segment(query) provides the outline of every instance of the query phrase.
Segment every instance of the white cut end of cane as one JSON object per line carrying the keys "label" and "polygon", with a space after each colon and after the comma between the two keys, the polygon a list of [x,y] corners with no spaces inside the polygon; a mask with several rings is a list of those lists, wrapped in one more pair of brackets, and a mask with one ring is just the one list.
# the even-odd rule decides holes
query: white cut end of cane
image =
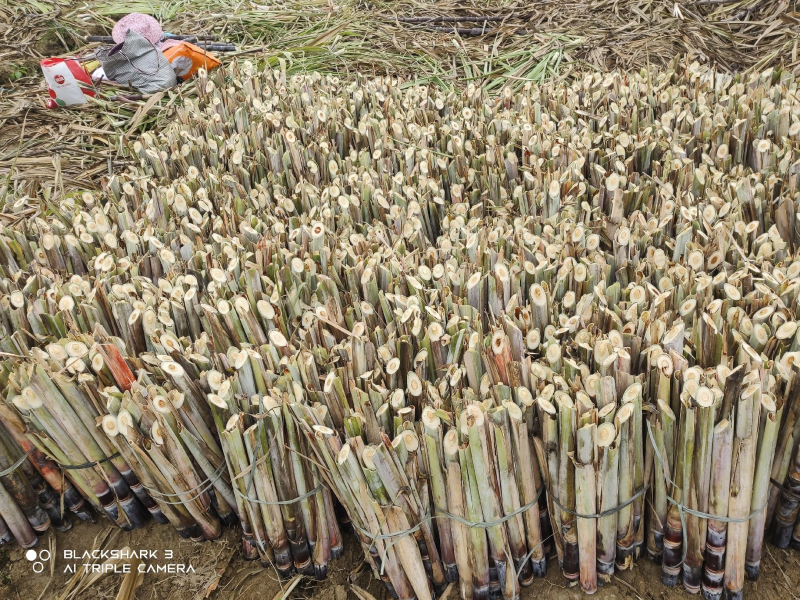
{"label": "white cut end of cane", "polygon": [[561,346],[556,343],[552,343],[547,347],[546,352],[546,358],[551,364],[556,362],[562,357],[561,350]]}
{"label": "white cut end of cane", "polygon": [[617,330],[612,330],[608,332],[608,340],[612,348],[616,350],[622,349],[624,346],[624,340],[622,334]]}
{"label": "white cut end of cane", "polygon": [[155,330],[158,326],[158,319],[156,313],[152,309],[148,308],[143,313],[143,325],[145,332],[151,332]]}
{"label": "white cut end of cane", "polygon": [[225,430],[229,432],[235,430],[238,426],[238,424],[241,418],[241,413],[236,413],[231,416],[227,422],[225,426]]}
{"label": "white cut end of cane", "polygon": [[596,397],[597,392],[596,387],[598,383],[602,377],[599,373],[591,373],[584,381],[584,388],[588,395],[592,398]]}
{"label": "white cut end of cane", "polygon": [[695,298],[691,298],[684,301],[681,305],[679,311],[681,316],[685,317],[693,313],[696,309],[697,301]]}
{"label": "white cut end of cane", "polygon": [[70,357],[65,361],[65,365],[68,370],[73,373],[82,373],[86,371],[87,366],[81,358],[75,357]]}
{"label": "white cut end of cane", "polygon": [[271,330],[268,336],[272,344],[279,348],[287,347],[288,343],[285,337],[280,331],[276,330]]}
{"label": "white cut end of cane", "polygon": [[632,402],[638,398],[640,399],[642,394],[642,387],[640,383],[637,382],[630,385],[625,391],[622,396],[621,403],[625,403]]}
{"label": "white cut end of cane", "polygon": [[407,388],[410,395],[415,397],[419,397],[423,393],[424,389],[423,384],[421,380],[417,374],[411,371],[407,375]]}
{"label": "white cut end of cane", "polygon": [[773,413],[773,417],[777,409],[776,401],[773,395],[768,393],[762,395],[761,400],[761,407],[770,413]]}
{"label": "white cut end of cane", "polygon": [[786,270],[786,275],[788,279],[795,279],[800,277],[800,261],[796,261],[791,264]]}
{"label": "white cut end of cane", "polygon": [[227,409],[228,407],[227,403],[218,395],[213,393],[207,395],[207,398],[210,403],[222,409]]}
{"label": "white cut end of cane", "polygon": [[506,345],[506,338],[505,333],[501,330],[496,330],[492,336],[491,346],[494,354],[498,355],[502,353]]}
{"label": "white cut end of cane", "polygon": [[210,388],[214,391],[219,391],[221,385],[225,377],[218,371],[212,369],[206,373],[206,380]]}
{"label": "white cut end of cane", "polygon": [[405,430],[396,437],[401,439],[403,444],[408,452],[416,452],[420,447],[419,440],[415,432],[411,430]]}
{"label": "white cut end of cane", "polygon": [[158,421],[155,421],[152,425],[150,431],[150,435],[152,440],[156,445],[160,446],[164,444],[164,439],[161,431],[161,427]]}
{"label": "white cut end of cane", "polygon": [[[562,301],[563,310],[567,311],[571,310],[574,306],[576,301],[576,294],[571,290],[564,294]],[[558,318],[567,316],[562,314]]]}
{"label": "white cut end of cane", "polygon": [[128,437],[129,433],[131,433],[133,425],[133,418],[129,411],[125,409],[121,409],[116,417],[118,430],[123,436]]}
{"label": "white cut end of cane", "polygon": [[770,318],[775,311],[775,308],[771,306],[765,306],[754,313],[752,319],[755,322],[764,322]]}
{"label": "white cut end of cane", "polygon": [[683,374],[684,383],[691,381],[695,382],[699,384],[703,376],[703,370],[698,367],[692,367],[685,370]]}
{"label": "white cut end of cane", "polygon": [[25,297],[23,291],[17,290],[10,294],[9,299],[12,305],[17,309],[22,308],[25,304]]}
{"label": "white cut end of cane", "polygon": [[248,361],[249,359],[248,354],[244,351],[240,351],[242,352],[238,352],[234,359],[233,366],[235,370],[241,370]]}
{"label": "white cut end of cane", "polygon": [[632,288],[630,292],[629,298],[630,302],[640,305],[644,304],[646,300],[647,296],[645,288],[641,286],[637,285]]}
{"label": "white cut end of cane", "polygon": [[669,403],[662,399],[658,399],[656,403],[659,411],[668,417],[669,419],[674,421],[675,418],[674,413],[669,405]]}
{"label": "white cut end of cane", "polygon": [[787,321],[779,326],[776,330],[775,335],[777,339],[782,340],[787,340],[795,336],[796,331],[797,333],[798,326],[797,322],[793,321]]}
{"label": "white cut end of cane", "polygon": [[458,431],[454,428],[450,428],[444,436],[443,441],[443,448],[446,456],[457,456],[459,447]]}
{"label": "white cut end of cane", "polygon": [[[607,447],[612,444],[616,437],[616,429],[613,423],[607,422],[597,426],[596,439],[597,447]],[[609,404],[602,408],[614,408],[613,404]]]}
{"label": "white cut end of cane", "polygon": [[[377,452],[374,446],[365,446],[362,452],[361,458],[363,464],[365,468],[371,471],[376,469],[374,461],[374,457]],[[348,447],[349,449],[349,445],[344,445],[343,448]]]}
{"label": "white cut end of cane", "polygon": [[260,315],[265,319],[270,320],[275,317],[275,311],[272,305],[267,301],[262,299],[256,303],[256,307]]}
{"label": "white cut end of cane", "polygon": [[662,344],[667,344],[678,338],[681,335],[685,328],[684,322],[678,322],[668,331],[664,335],[662,339]]}
{"label": "white cut end of cane", "polygon": [[722,263],[724,259],[724,254],[720,251],[714,251],[708,258],[707,262],[707,266],[708,270],[713,270]]}
{"label": "white cut end of cane", "polygon": [[479,284],[482,278],[481,272],[476,272],[471,275],[467,281],[466,287],[471,290]]}
{"label": "white cut end of cane", "polygon": [[539,329],[530,329],[526,335],[526,346],[528,350],[533,351],[537,349],[540,345],[541,339],[541,335]]}
{"label": "white cut end of cane", "polygon": [[482,427],[485,420],[485,416],[482,410],[476,404],[469,404],[464,411],[464,424],[468,427],[474,426],[478,428]]}
{"label": "white cut end of cane", "polygon": [[139,309],[135,309],[130,315],[128,318],[128,325],[132,326],[136,324],[137,321],[141,318],[142,318],[142,313]]}
{"label": "white cut end of cane", "polygon": [[58,307],[60,311],[69,312],[73,310],[75,306],[75,301],[71,296],[65,295],[59,300]]}
{"label": "white cut end of cane", "polygon": [[438,429],[441,425],[441,421],[434,408],[430,406],[427,406],[423,409],[421,418],[424,426],[431,429]]}
{"label": "white cut end of cane", "polygon": [[543,287],[537,283],[532,285],[530,291],[530,295],[532,303],[538,306],[543,306],[547,304],[547,297]]}
{"label": "white cut end of cane", "polygon": [[91,360],[91,367],[94,372],[100,372],[104,368],[105,364],[104,360],[102,355],[98,353],[93,356]]}
{"label": "white cut end of cane", "polygon": [[[27,411],[37,407],[32,407],[26,399],[24,394],[25,390],[23,390],[23,394],[16,395],[11,398],[11,402],[19,411]],[[41,405],[41,403],[38,404]]]}
{"label": "white cut end of cane", "polygon": [[400,319],[400,323],[402,324],[406,324],[414,315],[415,314],[414,307],[408,307],[403,313]]}
{"label": "white cut end of cane", "polygon": [[557,412],[554,406],[550,400],[546,398],[539,394],[536,401],[537,405],[542,411],[546,413],[552,417],[556,416]]}
{"label": "white cut end of cane", "polygon": [[382,345],[377,348],[377,353],[380,360],[384,363],[386,363],[392,359],[393,357],[392,349],[386,345]]}
{"label": "white cut end of cane", "polygon": [[323,439],[329,437],[336,435],[336,432],[332,429],[326,426],[320,425],[316,425],[312,427],[315,437]]}
{"label": "white cut end of cane", "polygon": [[165,396],[161,395],[157,395],[152,398],[152,402],[154,409],[158,412],[162,414],[167,414],[171,413],[172,406]]}
{"label": "white cut end of cane", "polygon": [[231,310],[231,306],[227,300],[222,299],[217,302],[216,308],[219,313],[224,316],[229,314]]}
{"label": "white cut end of cane", "polygon": [[426,283],[431,281],[432,275],[431,269],[426,265],[419,265],[417,270],[417,274],[421,280],[426,282]]}
{"label": "white cut end of cane", "polygon": [[106,415],[101,419],[101,424],[102,428],[106,435],[110,437],[116,437],[120,432],[117,421],[117,418],[112,415]]}
{"label": "white cut end of cane", "polygon": [[182,347],[179,341],[170,333],[166,333],[161,336],[159,340],[161,344],[167,352],[178,351],[178,352],[182,351]]}
{"label": "white cut end of cane", "polygon": [[66,350],[62,345],[55,343],[51,343],[46,346],[46,350],[49,356],[54,360],[60,362],[64,362],[69,355]]}
{"label": "white cut end of cane", "polygon": [[521,409],[518,405],[511,401],[503,401],[503,408],[506,412],[509,418],[513,421],[521,421],[523,417],[523,414]]}
{"label": "white cut end of cane", "polygon": [[248,300],[244,297],[240,296],[234,300],[234,307],[237,313],[242,314],[246,314],[250,312],[250,304]]}
{"label": "white cut end of cane", "polygon": [[350,446],[348,444],[344,444],[340,450],[337,456],[337,465],[344,465],[347,461],[352,451]]}
{"label": "white cut end of cane", "polygon": [[723,287],[727,299],[737,303],[742,298],[741,291],[737,288],[729,283],[725,283]]}
{"label": "white cut end of cane", "polygon": [[607,404],[600,409],[597,414],[598,420],[602,420],[612,413],[616,411],[617,407],[615,403],[611,402],[612,403]]}
{"label": "white cut end of cane", "polygon": [[209,274],[212,280],[218,284],[224,284],[227,280],[226,272],[220,268],[213,268],[209,270]]}
{"label": "white cut end of cane", "polygon": [[760,354],[750,345],[743,342],[742,345],[742,350],[749,356],[751,360],[758,364],[762,363],[762,358]]}
{"label": "white cut end of cane", "polygon": [[389,403],[394,410],[398,411],[404,407],[406,403],[405,400],[405,393],[403,389],[399,388],[393,391],[390,397]]}
{"label": "white cut end of cane", "polygon": [[184,377],[185,373],[183,367],[179,364],[173,361],[165,361],[161,363],[161,368],[164,372],[173,377],[179,378]]}
{"label": "white cut end of cane", "polygon": [[623,423],[634,416],[634,407],[633,403],[629,403],[621,406],[621,407],[617,412],[615,417],[616,423]]}
{"label": "white cut end of cane", "polygon": [[334,371],[330,371],[326,377],[324,383],[323,390],[325,393],[329,393],[333,391],[334,387],[334,383],[337,377],[337,373]]}
{"label": "white cut end of cane", "polygon": [[696,391],[694,396],[694,400],[700,408],[708,408],[713,406],[715,400],[715,396],[711,389],[705,386],[699,386]]}
{"label": "white cut end of cane", "polygon": [[428,325],[427,333],[431,342],[437,342],[441,339],[444,334],[444,329],[439,322],[433,322]]}
{"label": "white cut end of cane", "polygon": [[168,394],[168,399],[172,406],[178,411],[183,405],[185,400],[185,394],[176,390],[171,390]]}
{"label": "white cut end of cane", "polygon": [[[301,319],[301,325],[303,329],[307,329],[311,328],[315,320],[315,316],[313,312],[309,310],[304,312]],[[363,313],[363,306],[362,311]]]}
{"label": "white cut end of cane", "polygon": [[46,233],[41,238],[42,242],[42,246],[46,251],[50,251],[56,246],[57,240],[56,236],[51,233]]}
{"label": "white cut end of cane", "polygon": [[294,257],[290,262],[290,267],[292,272],[298,275],[302,274],[305,270],[305,264],[302,259],[298,257]]}
{"label": "white cut end of cane", "polygon": [[389,403],[385,403],[380,406],[380,407],[376,412],[376,416],[379,420],[383,419],[383,415],[390,412],[390,408]]}
{"label": "white cut end of cane", "polygon": [[389,360],[386,366],[386,370],[387,374],[392,375],[398,372],[401,362],[398,357],[394,357]]}
{"label": "white cut end of cane", "polygon": [[260,396],[256,394],[251,397],[251,404],[255,407],[259,406],[259,401],[263,406],[264,410],[268,413],[278,408],[280,404],[276,399],[271,396],[266,395]]}
{"label": "white cut end of cane", "polygon": [[510,273],[508,268],[505,264],[498,261],[495,265],[495,274],[500,281],[504,283],[510,281]]}
{"label": "white cut end of cane", "polygon": [[744,389],[741,394],[741,401],[746,400],[751,398],[760,394],[761,389],[759,383],[753,383]]}

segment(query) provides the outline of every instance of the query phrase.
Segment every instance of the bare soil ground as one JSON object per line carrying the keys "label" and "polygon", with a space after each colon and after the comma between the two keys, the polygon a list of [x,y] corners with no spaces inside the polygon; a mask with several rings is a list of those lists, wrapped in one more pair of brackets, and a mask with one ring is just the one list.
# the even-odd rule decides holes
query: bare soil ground
{"label": "bare soil ground", "polygon": [[[276,600],[280,598],[281,587],[275,572],[256,563],[244,561],[240,552],[238,531],[228,529],[218,541],[201,544],[182,539],[170,527],[151,524],[145,528],[131,532],[115,531],[107,547],[158,551],[159,559],[149,562],[156,565],[168,562],[192,565],[196,573],[172,574],[147,573],[135,595],[136,600]],[[55,537],[54,572],[51,582],[49,561],[41,574],[34,573],[23,549],[13,543],[0,548],[0,600],[48,600],[58,598],[72,574],[64,573],[65,566],[73,561],[64,559],[64,550],[71,550],[79,554],[92,548],[95,538],[108,527],[103,521],[96,524],[77,523],[70,532],[63,533],[52,531],[42,537],[39,549],[47,548],[51,537]],[[319,583],[304,579],[288,597],[297,600],[358,600],[350,588],[351,582],[365,589],[378,600],[390,600],[383,585],[372,577],[363,564],[360,546],[350,533],[345,538],[345,555],[332,563],[327,580]],[[753,600],[797,600],[800,587],[800,553],[766,545],[759,582],[746,582],[745,598]],[[677,600],[689,597],[682,587],[670,589],[660,583],[660,567],[641,558],[633,570],[618,575],[612,583],[601,588],[595,596],[600,600]],[[577,588],[566,588],[554,556],[548,563],[548,576],[522,591],[521,600],[585,600],[586,596]],[[111,573],[79,596],[79,600],[114,600],[123,576]],[[451,587],[446,600],[458,600],[458,589]],[[170,561],[163,560],[164,550],[173,550],[174,558]]]}

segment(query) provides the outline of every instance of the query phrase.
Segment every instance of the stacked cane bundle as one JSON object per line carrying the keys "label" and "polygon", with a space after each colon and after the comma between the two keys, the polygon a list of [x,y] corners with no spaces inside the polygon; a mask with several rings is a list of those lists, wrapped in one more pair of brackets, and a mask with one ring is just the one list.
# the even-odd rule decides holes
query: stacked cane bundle
{"label": "stacked cane bundle", "polygon": [[766,518],[766,504],[770,486],[769,478],[783,403],[776,402],[777,380],[758,367],[745,376],[745,365],[739,365],[732,371],[724,367],[704,372],[700,367],[692,367],[680,373],[681,381],[674,382],[680,390],[671,397],[679,402],[675,412],[667,399],[657,398],[657,408],[650,416],[650,430],[658,463],[654,486],[652,523],[653,557],[662,562],[664,583],[675,586],[682,571],[684,587],[693,594],[702,590],[704,598],[719,598],[724,590],[729,597],[741,596],[745,575],[757,579]]}
{"label": "stacked cane bundle", "polygon": [[53,491],[14,442],[6,428],[0,425],[0,546],[14,538],[24,549],[38,545],[38,535],[49,529],[51,523],[61,531],[66,531],[72,526],[68,516],[63,516]]}
{"label": "stacked cane bundle", "polygon": [[109,180],[103,193],[64,198],[17,228],[0,227],[0,336],[7,393],[0,414],[13,439],[66,466],[73,487],[121,526],[137,526],[148,512],[192,539],[212,539],[239,517],[245,556],[321,578],[343,545],[333,498],[343,506],[374,572],[398,598],[430,598],[456,580],[463,598],[513,597],[545,569],[546,552],[552,544],[567,581],[591,593],[617,569],[628,569],[643,551],[662,564],[665,582],[716,598],[723,587],[737,598],[745,576],[756,577],[767,523],[773,540],[790,544],[800,508],[796,357],[800,357],[797,298],[800,282],[796,198],[800,181],[800,102],[794,77],[777,70],[736,78],[694,64],[660,73],[589,75],[578,82],[531,85],[493,97],[470,85],[461,96],[381,78],[348,82],[318,74],[289,76],[243,63],[196,78],[197,95],[186,99],[164,132],[143,134],[130,148],[137,166]]}

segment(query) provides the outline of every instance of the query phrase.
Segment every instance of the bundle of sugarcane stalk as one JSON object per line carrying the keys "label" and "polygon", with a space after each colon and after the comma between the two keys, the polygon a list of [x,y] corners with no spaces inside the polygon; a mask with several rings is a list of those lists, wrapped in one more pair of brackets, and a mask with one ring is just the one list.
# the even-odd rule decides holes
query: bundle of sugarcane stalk
{"label": "bundle of sugarcane stalk", "polygon": [[[532,419],[533,404],[526,389],[499,385],[490,393],[494,401],[484,405],[461,381],[451,381],[448,391],[461,416],[457,423],[453,414],[427,405],[416,422],[398,417],[386,429],[370,429],[368,419],[364,435],[348,435],[344,444],[332,428],[315,419],[311,410],[297,403],[291,408],[306,416],[299,419],[317,460],[326,466],[322,475],[350,515],[370,566],[397,598],[432,598],[443,591],[449,582],[457,581],[463,597],[486,598],[500,594],[507,598],[519,597],[519,585],[531,585],[534,576],[545,575],[545,552],[539,508],[541,481],[527,425]],[[525,412],[514,402],[519,397],[526,399]],[[365,393],[357,388],[353,398]]]}
{"label": "bundle of sugarcane stalk", "polygon": [[[303,459],[310,454],[290,406],[305,402],[305,393],[301,385],[282,375],[269,396],[254,395],[241,406],[237,406],[232,394],[211,395],[215,417],[219,426],[235,491],[244,529],[249,526],[256,550],[273,562],[281,576],[288,576],[295,572],[322,579],[327,575],[329,561],[341,555],[343,546],[330,491],[322,488],[316,466]],[[308,418],[314,418],[309,410]]]}
{"label": "bundle of sugarcane stalk", "polygon": [[549,492],[555,505],[553,523],[558,554],[567,582],[579,583],[586,593],[595,593],[599,580],[609,582],[615,569],[628,569],[638,555],[643,541],[644,521],[642,510],[645,491],[641,431],[637,426],[637,415],[641,415],[642,387],[637,381],[624,390],[618,407],[614,393],[608,395],[603,391],[601,379],[593,378],[597,383],[595,401],[582,389],[573,396],[562,390],[555,391],[552,383],[545,387],[537,398],[542,435],[539,445],[540,462],[548,467]]}
{"label": "bundle of sugarcane stalk", "polygon": [[48,530],[52,524],[60,530],[65,531],[71,527],[70,517],[64,517],[56,504],[57,500],[53,492],[18,447],[4,426],[0,425],[0,546],[15,538],[24,549],[38,545],[38,535]]}
{"label": "bundle of sugarcane stalk", "polygon": [[324,575],[344,544],[334,503],[341,504],[373,572],[397,598],[432,598],[453,582],[466,598],[514,597],[544,571],[552,547],[567,581],[590,593],[644,553],[662,566],[664,582],[710,598],[741,596],[745,576],[756,578],[765,536],[785,546],[799,539],[800,441],[798,292],[800,285],[796,196],[800,185],[800,104],[795,77],[779,70],[735,76],[678,61],[666,72],[590,74],[579,80],[531,85],[493,97],[471,85],[458,95],[385,78],[344,80],[319,74],[289,75],[243,62],[196,77],[196,94],[185,99],[164,131],[143,134],[130,145],[134,167],[110,178],[103,191],[47,201],[47,210],[0,231],[0,345],[5,396],[0,419],[42,475],[62,464],[70,487],[122,527],[139,526],[148,514],[193,539],[214,539],[223,523],[241,523],[245,557],[274,563],[280,574]]}
{"label": "bundle of sugarcane stalk", "polygon": [[783,403],[776,402],[777,380],[766,373],[761,365],[738,364],[733,371],[723,366],[706,371],[696,366],[684,370],[674,379],[670,399],[659,397],[648,424],[657,461],[651,520],[653,556],[662,562],[664,584],[674,586],[682,572],[684,588],[691,593],[702,591],[705,599],[718,598],[724,593],[731,598],[741,596],[746,572],[751,578],[757,578],[766,518],[766,504],[770,486],[769,478]]}

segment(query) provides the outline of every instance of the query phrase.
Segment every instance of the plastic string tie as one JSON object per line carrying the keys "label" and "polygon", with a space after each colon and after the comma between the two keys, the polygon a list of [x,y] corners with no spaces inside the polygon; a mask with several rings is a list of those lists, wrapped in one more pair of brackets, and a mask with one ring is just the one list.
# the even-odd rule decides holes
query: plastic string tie
{"label": "plastic string tie", "polygon": [[[158,490],[141,485],[152,496],[161,503],[169,505],[185,505],[196,500],[213,487],[216,482],[220,479],[226,466],[223,461],[212,476],[193,488],[185,491],[177,492],[164,493]],[[175,496],[179,497],[190,494],[195,494],[188,499],[176,501],[172,501],[167,499]]]}
{"label": "plastic string tie", "polygon": [[99,460],[76,465],[68,465],[56,462],[58,466],[64,469],[71,470],[78,470],[92,468],[101,464],[102,463],[110,461],[120,456],[120,452],[116,452],[109,456]]}
{"label": "plastic string tie", "polygon": [[11,474],[19,468],[30,455],[34,450],[33,448],[19,458],[15,463],[8,468],[1,472],[0,473],[0,477],[4,477]]}

